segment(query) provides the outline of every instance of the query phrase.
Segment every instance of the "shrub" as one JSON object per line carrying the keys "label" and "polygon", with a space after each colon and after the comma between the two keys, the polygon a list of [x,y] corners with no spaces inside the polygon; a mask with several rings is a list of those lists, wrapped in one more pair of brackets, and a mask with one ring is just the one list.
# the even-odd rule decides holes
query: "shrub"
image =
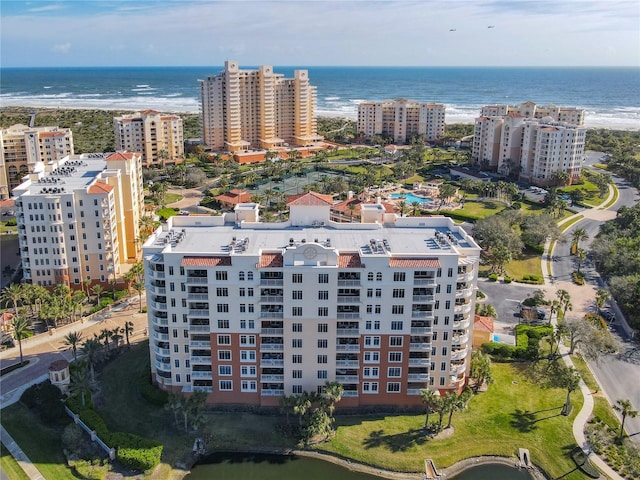
{"label": "shrub", "polygon": [[512,284],[512,278],[508,276],[505,276],[504,279],[504,283],[510,284],[511,282]]}
{"label": "shrub", "polygon": [[490,281],[494,282],[498,280],[498,275],[496,274],[490,274],[488,277],[489,281]]}
{"label": "shrub", "polygon": [[83,429],[79,425],[72,423],[65,427],[61,437],[62,444],[65,449],[72,453],[77,454],[81,449],[85,442]]}
{"label": "shrub", "polygon": [[516,210],[520,210],[522,207],[521,203],[517,202],[514,202],[511,206],[512,209]]}
{"label": "shrub", "polygon": [[17,225],[17,221],[14,217],[13,219],[8,219],[10,220],[5,221],[5,226],[9,227],[11,226],[15,226]]}
{"label": "shrub", "polygon": [[482,299],[486,298],[486,294],[479,290],[477,290],[476,293],[476,298]]}
{"label": "shrub", "polygon": [[38,392],[39,384],[35,384],[25,390],[20,398],[20,400],[27,408],[31,409],[37,406],[38,402]]}
{"label": "shrub", "polygon": [[140,378],[139,386],[142,397],[148,402],[154,405],[162,407],[168,402],[168,393],[154,386],[151,382],[150,378],[149,373],[144,373]]}
{"label": "shrub", "polygon": [[520,281],[521,283],[530,284],[540,284],[544,283],[542,278],[539,277],[541,276],[531,274],[529,275],[524,275]]}
{"label": "shrub", "polygon": [[579,285],[583,285],[585,284],[584,275],[580,272],[574,271],[572,274],[572,278],[575,284]]}

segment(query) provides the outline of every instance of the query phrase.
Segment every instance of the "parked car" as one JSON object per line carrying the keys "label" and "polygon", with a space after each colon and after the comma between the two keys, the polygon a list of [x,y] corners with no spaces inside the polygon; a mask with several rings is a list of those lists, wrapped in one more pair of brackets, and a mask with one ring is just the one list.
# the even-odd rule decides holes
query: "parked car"
{"label": "parked car", "polygon": [[529,311],[534,311],[538,320],[544,320],[546,317],[546,312],[542,309],[536,307],[522,306],[521,305],[520,312],[520,316],[524,316],[524,312]]}
{"label": "parked car", "polygon": [[616,318],[615,314],[613,312],[609,311],[601,311],[600,314],[607,322],[615,322]]}

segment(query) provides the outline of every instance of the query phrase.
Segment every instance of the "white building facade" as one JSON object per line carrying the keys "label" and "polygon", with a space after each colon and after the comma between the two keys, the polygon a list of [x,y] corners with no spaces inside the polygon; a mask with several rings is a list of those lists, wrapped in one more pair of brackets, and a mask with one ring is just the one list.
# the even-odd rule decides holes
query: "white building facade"
{"label": "white building facade", "polygon": [[372,138],[378,136],[392,139],[395,144],[409,144],[413,136],[421,136],[427,141],[437,141],[445,132],[445,105],[401,99],[378,102],[363,102],[358,105],[358,133],[367,138]]}
{"label": "white building facade", "polygon": [[209,404],[240,404],[276,407],[281,396],[321,390],[326,381],[339,381],[345,390],[341,406],[392,405],[420,406],[420,389],[432,388],[443,392],[462,389],[466,382],[471,348],[471,334],[480,247],[459,227],[446,217],[408,218],[385,213],[382,204],[364,205],[360,225],[330,222],[331,197],[310,192],[289,198],[290,220],[277,224],[260,222],[257,204],[240,204],[233,213],[217,217],[174,217],[151,237],[143,247],[147,293],[152,377],[162,388],[185,392],[201,389],[207,391]]}

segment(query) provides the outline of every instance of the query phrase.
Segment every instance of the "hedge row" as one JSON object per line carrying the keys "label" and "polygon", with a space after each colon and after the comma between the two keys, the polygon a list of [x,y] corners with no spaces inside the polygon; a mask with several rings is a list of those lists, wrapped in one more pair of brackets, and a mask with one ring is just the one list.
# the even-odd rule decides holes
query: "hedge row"
{"label": "hedge row", "polygon": [[538,357],[540,339],[552,333],[552,327],[548,325],[534,326],[521,324],[516,326],[516,346],[489,342],[482,344],[481,348],[483,352],[498,357],[506,359],[534,359]]}
{"label": "hedge row", "polygon": [[117,449],[117,460],[121,462],[124,466],[138,470],[145,471],[153,469],[160,461],[163,449],[163,445],[153,440],[141,437],[137,435],[123,432],[110,432],[101,416],[96,412],[90,408],[84,407],[76,399],[69,404],[69,399],[67,402],[70,408],[78,414],[82,420],[90,429],[94,430],[100,439],[108,445]]}
{"label": "hedge row", "polygon": [[532,275],[525,275],[517,282],[528,284],[542,284],[545,282],[544,281],[540,276],[531,274]]}
{"label": "hedge row", "polygon": [[141,375],[139,382],[140,391],[143,398],[148,402],[154,405],[162,407],[166,405],[168,401],[168,393],[154,386],[151,382],[150,372],[146,372]]}

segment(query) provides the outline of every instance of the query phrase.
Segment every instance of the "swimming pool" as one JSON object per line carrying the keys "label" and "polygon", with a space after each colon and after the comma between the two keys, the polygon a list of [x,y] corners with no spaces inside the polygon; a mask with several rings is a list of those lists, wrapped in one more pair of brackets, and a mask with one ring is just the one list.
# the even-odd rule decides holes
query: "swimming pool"
{"label": "swimming pool", "polygon": [[414,202],[418,202],[419,204],[430,203],[434,202],[432,198],[424,197],[420,197],[415,195],[411,193],[394,193],[390,195],[390,199],[397,199],[404,198],[406,202],[410,205]]}

